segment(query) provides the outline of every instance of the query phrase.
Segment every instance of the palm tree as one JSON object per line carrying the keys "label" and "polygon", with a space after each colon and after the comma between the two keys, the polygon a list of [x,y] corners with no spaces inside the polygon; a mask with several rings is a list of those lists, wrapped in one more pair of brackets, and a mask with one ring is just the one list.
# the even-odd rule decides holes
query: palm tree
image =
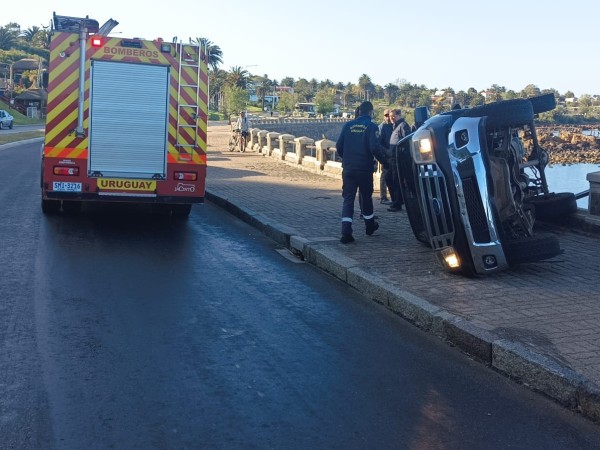
{"label": "palm tree", "polygon": [[373,89],[373,84],[370,78],[367,74],[362,74],[359,79],[358,84],[361,90],[364,95],[363,99],[365,100],[369,100],[369,94]]}
{"label": "palm tree", "polygon": [[227,79],[227,83],[231,86],[235,86],[245,90],[248,88],[249,82],[249,72],[240,66],[236,66],[231,68],[228,74]]}
{"label": "palm tree", "polygon": [[225,87],[228,74],[225,70],[218,69],[215,71],[209,71],[209,96],[213,105],[213,109],[218,111],[220,109],[222,102],[222,92],[224,87]]}
{"label": "palm tree", "polygon": [[25,41],[32,44],[36,36],[41,29],[40,27],[36,26],[32,26],[26,30],[21,33],[20,35]]}
{"label": "palm tree", "polygon": [[12,30],[8,26],[4,27],[0,27],[0,50],[9,50],[16,46],[18,34],[13,30]]}
{"label": "palm tree", "polygon": [[218,69],[218,67],[223,61],[222,59],[223,55],[222,51],[219,46],[214,44],[212,41],[207,38],[203,37],[197,37],[194,42],[199,46],[205,48],[207,52],[208,58],[208,63],[214,72]]}
{"label": "palm tree", "polygon": [[384,97],[387,102],[391,105],[391,104],[395,103],[396,100],[399,93],[400,89],[397,85],[392,83],[388,83],[383,89],[384,89]]}

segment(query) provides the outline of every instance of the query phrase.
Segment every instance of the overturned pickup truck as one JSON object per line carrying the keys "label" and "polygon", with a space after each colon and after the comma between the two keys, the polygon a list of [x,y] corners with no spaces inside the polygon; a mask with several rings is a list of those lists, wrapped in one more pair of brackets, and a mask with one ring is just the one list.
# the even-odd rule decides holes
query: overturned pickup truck
{"label": "overturned pickup truck", "polygon": [[[561,252],[559,241],[554,235],[534,233],[534,223],[537,218],[548,219],[573,213],[577,208],[575,196],[571,193],[549,193],[544,170],[548,161],[548,154],[539,146],[534,125],[534,115],[554,108],[556,104],[553,93],[526,99],[517,99],[498,102],[472,108],[454,110],[428,118],[415,132],[401,141],[395,148],[398,174],[400,178],[407,213],[413,233],[418,240],[430,246],[444,268],[471,276],[486,274],[518,264],[552,258]],[[422,108],[416,108],[415,119],[425,112]]]}

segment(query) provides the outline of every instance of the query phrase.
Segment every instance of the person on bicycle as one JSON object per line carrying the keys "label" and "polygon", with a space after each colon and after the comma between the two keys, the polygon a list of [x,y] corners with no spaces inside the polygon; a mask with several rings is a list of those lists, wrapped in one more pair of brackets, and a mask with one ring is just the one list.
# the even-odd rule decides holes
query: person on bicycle
{"label": "person on bicycle", "polygon": [[240,150],[243,151],[246,143],[247,137],[249,130],[249,126],[245,111],[241,111],[240,116],[237,121],[236,129],[240,132],[241,136],[240,143]]}

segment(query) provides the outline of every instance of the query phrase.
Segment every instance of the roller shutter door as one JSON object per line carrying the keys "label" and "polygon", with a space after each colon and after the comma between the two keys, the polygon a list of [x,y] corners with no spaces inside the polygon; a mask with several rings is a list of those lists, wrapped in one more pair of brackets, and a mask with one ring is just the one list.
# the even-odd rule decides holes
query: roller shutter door
{"label": "roller shutter door", "polygon": [[167,138],[169,67],[163,66],[136,64],[121,62],[93,61],[92,68],[90,119],[89,166],[90,173],[99,172],[104,176],[124,176],[146,178],[165,175]]}

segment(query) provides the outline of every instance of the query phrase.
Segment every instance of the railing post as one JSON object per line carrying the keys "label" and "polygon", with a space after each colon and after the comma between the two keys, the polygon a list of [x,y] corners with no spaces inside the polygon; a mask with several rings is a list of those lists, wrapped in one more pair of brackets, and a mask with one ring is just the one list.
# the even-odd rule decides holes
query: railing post
{"label": "railing post", "polygon": [[274,132],[267,132],[266,137],[266,153],[265,151],[266,156],[270,156],[273,152],[273,150],[280,135],[280,133]]}
{"label": "railing post", "polygon": [[595,216],[600,216],[600,172],[587,173],[586,178],[589,182],[590,186],[589,192],[588,207],[588,211],[590,215]]}
{"label": "railing post", "polygon": [[268,131],[266,130],[260,130],[258,133],[258,151],[261,153],[266,154],[267,142],[267,135]]}
{"label": "railing post", "polygon": [[249,137],[247,145],[249,145],[250,149],[257,150],[258,150],[258,146],[259,140],[258,134],[260,130],[256,128],[251,128],[249,131]]}
{"label": "railing post", "polygon": [[331,147],[335,147],[335,142],[331,140],[327,139],[323,139],[315,142],[316,148],[316,158],[322,171],[328,159],[327,154],[327,150]]}
{"label": "railing post", "polygon": [[286,147],[289,142],[294,141],[292,140],[296,137],[290,134],[281,134],[279,137],[279,149],[280,155],[279,155],[281,160],[285,160],[286,159],[287,147]]}
{"label": "railing post", "polygon": [[304,137],[299,137],[294,139],[295,145],[295,157],[297,164],[302,164],[302,161],[306,153],[307,145],[313,145],[315,140],[310,138],[302,136]]}

